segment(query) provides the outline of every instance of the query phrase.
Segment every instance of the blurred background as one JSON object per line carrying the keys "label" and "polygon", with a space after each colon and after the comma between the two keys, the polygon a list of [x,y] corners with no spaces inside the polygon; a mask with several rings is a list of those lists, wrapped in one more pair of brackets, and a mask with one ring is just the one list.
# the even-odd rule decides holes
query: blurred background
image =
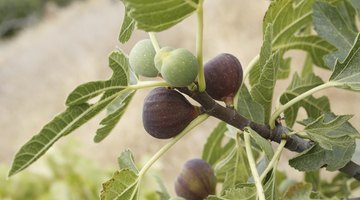
{"label": "blurred background", "polygon": [[[35,196],[33,199],[92,199],[100,191],[102,182],[108,179],[117,168],[117,158],[123,150],[128,148],[133,151],[136,162],[141,166],[167,141],[159,141],[149,136],[142,127],[141,116],[143,99],[149,90],[138,91],[124,116],[113,132],[102,143],[96,144],[92,141],[98,124],[104,115],[97,117],[70,135],[62,139],[43,157],[27,169],[9,180],[5,179],[16,151],[57,114],[65,109],[64,103],[67,96],[76,86],[82,83],[95,80],[106,79],[112,74],[107,64],[109,52],[120,47],[126,54],[139,39],[148,38],[147,34],[141,31],[136,31],[128,43],[122,44],[117,40],[124,12],[122,4],[116,0],[0,0],[0,125],[1,129],[0,150],[0,199],[23,199],[21,195],[27,195],[38,191],[43,197]],[[205,61],[223,52],[231,53],[238,57],[244,67],[257,55],[262,43],[262,30],[261,23],[269,1],[242,1],[222,0],[221,1],[205,1],[205,20],[204,57]],[[216,126],[217,119],[209,119],[173,147],[152,169],[152,173],[160,175],[173,191],[172,184],[185,161],[200,156],[209,131]],[[196,18],[191,17],[176,26],[157,35],[160,45],[165,46],[183,47],[195,52]],[[355,103],[360,101],[360,95],[340,90],[327,90],[326,93],[331,95],[332,109],[338,114],[358,113],[359,109]],[[299,174],[296,170],[286,167],[288,156],[283,156],[283,168],[288,170],[290,177],[299,178]],[[301,67],[304,54],[291,52],[295,56],[294,67]],[[279,81],[277,94],[288,85],[286,81]],[[352,121],[356,128],[360,129],[359,117],[355,116]],[[34,186],[32,190],[20,192],[19,188],[27,188],[26,184]],[[320,70],[318,72],[326,78],[329,74]],[[62,194],[70,196],[57,196],[59,190]],[[74,191],[80,196],[71,196]]]}

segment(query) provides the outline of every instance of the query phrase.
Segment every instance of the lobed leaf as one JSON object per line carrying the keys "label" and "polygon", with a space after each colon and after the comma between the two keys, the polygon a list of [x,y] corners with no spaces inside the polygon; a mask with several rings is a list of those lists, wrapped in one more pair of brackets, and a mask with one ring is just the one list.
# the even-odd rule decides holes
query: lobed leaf
{"label": "lobed leaf", "polygon": [[[312,21],[312,6],[315,0],[302,0],[298,1],[288,0],[275,0],[277,1],[272,1],[265,15],[263,25],[263,30],[265,30],[268,23],[273,23],[273,28],[272,51],[280,50],[281,58],[287,50],[295,49],[307,51],[314,60],[314,64],[323,68],[328,68],[323,61],[323,56],[335,50],[335,49],[331,44],[317,36],[302,33],[305,27],[310,26]],[[332,0],[329,2],[334,2],[339,0]]]}
{"label": "lobed leaf", "polygon": [[272,28],[271,24],[269,24],[266,32],[264,41],[263,45],[261,49],[260,58],[260,65],[262,68],[259,78],[251,90],[251,94],[254,100],[258,103],[263,106],[264,110],[264,117],[265,123],[268,123],[270,118],[272,105],[273,91],[275,86],[277,75],[277,68],[280,62],[279,52],[272,53],[271,48]]}
{"label": "lobed leaf", "polygon": [[66,105],[69,106],[78,105],[84,103],[93,98],[105,92],[115,92],[119,91],[123,89],[128,85],[129,77],[129,68],[128,59],[123,53],[118,51],[115,51],[110,54],[109,59],[109,65],[113,72],[112,76],[109,80],[103,81],[94,81],[83,84],[74,89],[69,95],[66,101]]}
{"label": "lobed leaf", "polygon": [[[325,96],[319,98],[315,98],[312,96],[308,96],[310,97],[305,98],[284,111],[285,121],[288,127],[292,127],[296,120],[298,111],[302,106],[305,110],[309,118],[315,118],[319,117],[322,113],[330,111],[330,104],[328,98]],[[284,93],[280,97],[280,103],[284,105],[285,104],[297,96],[319,85],[323,84],[321,78],[313,74],[312,73],[301,79],[296,72],[293,77],[292,81]]]}
{"label": "lobed leaf", "polygon": [[328,150],[332,150],[334,146],[345,147],[351,144],[355,141],[352,136],[358,134],[356,130],[350,125],[348,121],[352,116],[348,115],[336,116],[330,113],[326,113],[315,120],[307,124],[304,130],[309,136],[311,140],[316,142],[324,149]]}
{"label": "lobed leaf", "polygon": [[129,40],[135,28],[135,21],[129,16],[129,12],[127,8],[125,8],[124,16],[123,21],[120,32],[118,39],[120,42],[124,44],[125,43]]}
{"label": "lobed leaf", "polygon": [[70,133],[88,121],[102,110],[104,109],[106,105],[116,98],[116,93],[115,95],[109,96],[103,99],[95,104],[91,105],[87,104],[83,104],[69,107],[65,111],[54,118],[54,119],[44,126],[40,132],[29,140],[26,144],[22,146],[15,156],[12,167],[9,173],[9,177],[10,176],[17,173],[21,171],[30,165],[42,156],[57,140],[66,135]]}
{"label": "lobed leaf", "polygon": [[101,200],[137,200],[138,198],[138,177],[132,170],[128,169],[123,169],[121,170],[116,172],[110,180],[103,184],[103,187],[100,196]]}
{"label": "lobed leaf", "polygon": [[121,93],[116,99],[107,106],[108,114],[99,124],[103,126],[97,130],[94,139],[95,142],[99,142],[101,141],[110,134],[110,133],[115,127],[125,112],[127,107],[135,93],[135,91],[126,91]]}
{"label": "lobed leaf", "polygon": [[122,152],[118,158],[118,164],[120,169],[127,169],[131,170],[136,174],[140,173],[136,166],[132,152],[128,149],[126,149],[126,150]]}
{"label": "lobed leaf", "polygon": [[331,113],[325,113],[324,115],[315,120],[313,119],[304,120],[302,123],[306,126],[305,131],[310,135],[311,139],[319,143],[312,147],[289,161],[289,164],[295,168],[302,171],[309,171],[318,169],[324,166],[330,171],[334,171],[346,165],[351,159],[356,147],[354,136],[358,134],[358,131],[348,122],[349,116],[336,116]]}
{"label": "lobed leaf", "polygon": [[239,114],[247,118],[252,121],[258,123],[263,124],[265,123],[264,118],[264,109],[261,104],[257,103],[253,98],[247,88],[245,84],[246,83],[243,83],[240,88],[238,92],[237,106],[236,110],[237,110]]}
{"label": "lobed leaf", "polygon": [[340,87],[356,91],[360,91],[360,66],[359,68],[360,60],[360,33],[359,33],[355,40],[355,43],[353,44],[351,49],[349,53],[343,62],[337,61],[333,72],[330,78],[330,81],[336,83],[340,83],[339,87]]}
{"label": "lobed leaf", "polygon": [[136,22],[136,27],[147,32],[159,32],[167,29],[175,25],[186,18],[193,13],[197,9],[198,5],[198,0],[159,0],[155,1],[141,0],[123,0],[126,8],[129,9],[128,12],[129,16]]}
{"label": "lobed leaf", "polygon": [[295,157],[289,160],[289,165],[301,171],[310,171],[322,168],[322,167],[326,166],[326,169],[330,171],[334,171],[339,169],[343,167],[350,161],[355,150],[355,142],[347,144],[349,145],[345,147],[336,146],[331,150],[326,150],[320,147],[320,145],[316,144],[309,149],[301,153]]}
{"label": "lobed leaf", "polygon": [[347,12],[344,12],[344,10],[340,10],[341,7],[336,7],[330,4],[332,2],[316,0],[313,6],[313,21],[315,30],[321,37],[325,39],[337,48],[338,50],[330,55],[325,57],[325,62],[332,70],[337,59],[341,62],[345,59],[348,53],[352,46],[353,42],[356,37],[358,30],[352,25],[348,23],[355,20],[345,20],[349,18]]}

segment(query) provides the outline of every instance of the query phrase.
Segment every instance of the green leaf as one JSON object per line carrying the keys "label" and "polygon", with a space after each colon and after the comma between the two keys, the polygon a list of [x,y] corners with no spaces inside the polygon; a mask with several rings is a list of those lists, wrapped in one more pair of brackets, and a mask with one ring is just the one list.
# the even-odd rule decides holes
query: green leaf
{"label": "green leaf", "polygon": [[238,92],[237,108],[236,109],[240,115],[241,115],[256,123],[264,124],[264,109],[261,104],[257,103],[252,97],[245,84],[246,83],[243,83],[240,88]]}
{"label": "green leaf", "polygon": [[304,130],[308,135],[310,139],[318,143],[323,149],[328,150],[332,150],[334,146],[346,147],[350,144],[354,143],[354,139],[350,136],[358,134],[356,130],[347,127],[348,121],[353,116],[348,115],[336,116],[328,113],[321,116],[317,119],[306,126]]}
{"label": "green leaf", "polygon": [[277,75],[277,79],[287,79],[289,76],[291,67],[290,66],[291,62],[291,58],[282,59],[284,58],[280,59],[280,66],[278,68]]}
{"label": "green leaf", "polygon": [[301,171],[310,171],[318,169],[326,165],[326,169],[330,171],[334,171],[339,169],[343,167],[350,161],[355,150],[355,141],[346,147],[335,146],[332,150],[326,150],[322,148],[317,144],[305,151],[301,153],[297,156],[289,160],[289,165]]}
{"label": "green leaf", "polygon": [[323,59],[324,56],[336,50],[336,48],[328,42],[318,36],[312,35],[308,35],[304,36],[293,37],[287,42],[273,47],[274,50],[282,50],[284,51],[293,49],[296,50],[302,50],[308,52],[312,59],[314,64],[318,66],[324,67],[326,66]]}
{"label": "green leaf", "polygon": [[312,7],[314,0],[301,0],[296,2],[292,0],[275,0],[277,1],[272,1],[266,13],[263,24],[263,30],[265,30],[268,23],[272,23],[273,25],[272,51],[281,50],[281,58],[286,50],[295,49],[303,50],[309,53],[314,60],[314,63],[320,67],[327,68],[322,58],[326,54],[335,50],[332,45],[317,36],[307,34],[304,37],[299,35],[304,27],[309,26],[312,20]]}
{"label": "green leaf", "polygon": [[[319,117],[322,113],[330,111],[330,104],[328,98],[324,96],[319,98],[314,98],[313,96],[309,96],[300,101],[289,108],[285,110],[284,114],[285,116],[285,121],[288,127],[292,127],[296,120],[299,109],[302,107],[305,109],[309,118],[315,118]],[[281,96],[280,99],[281,104],[285,104],[294,98],[303,93],[319,85],[323,84],[321,78],[311,73],[302,79],[296,72],[293,77],[292,81],[286,90]]]}
{"label": "green leaf", "polygon": [[125,7],[129,9],[129,15],[136,23],[136,27],[147,32],[159,32],[167,29],[175,25],[189,16],[197,9],[198,5],[198,0],[159,0],[155,1],[141,0],[123,0]]}
{"label": "green leaf", "polygon": [[349,1],[351,4],[355,9],[359,17],[360,17],[360,2],[357,0],[349,0]]}
{"label": "green leaf", "polygon": [[283,200],[309,200],[312,191],[312,187],[311,184],[305,183],[299,183],[290,187],[284,195],[282,199]]}
{"label": "green leaf", "polygon": [[116,98],[113,102],[109,104],[107,108],[108,112],[108,114],[100,123],[100,125],[104,125],[96,131],[96,137],[95,135],[94,140],[95,142],[99,142],[101,141],[110,134],[110,133],[115,127],[125,112],[127,107],[135,93],[135,91],[127,91],[123,90],[126,92],[122,92],[121,95]]}
{"label": "green leaf", "polygon": [[17,153],[13,162],[12,167],[9,173],[9,176],[13,175],[21,171],[26,168],[40,157],[59,139],[69,132],[79,127],[79,124],[73,123],[71,122],[77,121],[79,117],[84,115],[89,108],[89,104],[82,104],[82,105],[71,107],[66,110],[62,113],[57,116],[51,121],[46,125],[43,128],[38,134],[34,136],[24,145],[21,148]]}
{"label": "green leaf", "polygon": [[21,148],[15,156],[12,167],[9,173],[9,177],[10,176],[21,171],[37,160],[39,158],[59,139],[64,136],[70,133],[88,121],[102,110],[115,98],[116,98],[117,93],[107,97],[92,105],[86,104],[81,104],[76,106],[72,106],[68,108],[62,113],[57,116],[51,121],[43,127],[41,131],[33,137],[24,145]]}
{"label": "green leaf", "polygon": [[120,32],[118,39],[123,44],[129,40],[135,28],[135,22],[129,15],[129,13],[127,8],[125,8],[124,17]]}
{"label": "green leaf", "polygon": [[[324,115],[315,120],[313,119],[304,120],[302,123],[307,126],[305,131],[307,132],[311,130],[312,137],[315,141],[320,143],[305,151],[289,161],[289,164],[295,168],[302,171],[309,171],[318,169],[324,166],[330,171],[334,171],[346,165],[351,159],[356,147],[354,136],[358,134],[358,131],[347,121],[349,116],[336,116],[331,113],[325,113]],[[321,146],[330,147],[332,148],[325,149]],[[329,130],[331,126],[333,130]]]}
{"label": "green leaf", "polygon": [[360,66],[359,68],[360,60],[360,32],[356,38],[355,42],[349,53],[343,62],[341,62],[337,61],[335,67],[334,71],[330,78],[330,82],[341,83],[340,87],[356,91],[360,91]]}
{"label": "green leaf", "polygon": [[129,77],[129,66],[128,59],[123,53],[119,51],[115,51],[110,54],[109,59],[109,66],[113,71],[113,75],[109,80],[103,81],[94,81],[83,84],[74,89],[69,95],[66,101],[66,106],[71,106],[80,104],[84,103],[93,98],[105,92],[113,93],[119,91],[123,89],[128,85]]}
{"label": "green leaf", "polygon": [[156,175],[155,176],[156,182],[157,182],[160,188],[160,190],[156,192],[158,195],[160,199],[161,200],[169,200],[171,197],[165,185],[164,184],[164,183],[160,177]]}
{"label": "green leaf", "polygon": [[139,171],[136,166],[132,152],[128,149],[126,149],[126,150],[122,152],[120,156],[118,158],[118,164],[121,170],[122,169],[127,169],[131,170],[136,174],[138,174]]}
{"label": "green leaf", "polygon": [[256,132],[250,128],[248,127],[246,127],[246,129],[250,134],[250,135],[260,147],[264,152],[268,160],[271,160],[274,155],[274,152],[270,142],[262,137]]}
{"label": "green leaf", "polygon": [[332,6],[329,2],[325,1],[316,1],[313,6],[313,21],[316,32],[323,38],[335,46],[339,50],[334,53],[328,56],[326,56],[325,61],[327,65],[332,69],[337,59],[341,62],[345,59],[348,53],[352,46],[354,40],[357,34],[357,30],[353,26],[348,24],[347,18],[344,14],[339,8]]}
{"label": "green leaf", "polygon": [[309,75],[314,73],[313,70],[314,72],[313,67],[313,62],[311,56],[308,54],[307,53],[304,64],[302,68],[301,75],[302,78],[309,76]]}
{"label": "green leaf", "polygon": [[231,200],[256,200],[256,188],[254,187],[244,187],[242,188],[230,189],[226,191],[225,192],[224,198]]}
{"label": "green leaf", "polygon": [[101,200],[137,200],[138,196],[138,177],[132,170],[128,169],[122,169],[124,170],[117,171],[110,180],[104,183],[103,186],[101,193],[101,197],[100,195]]}
{"label": "green leaf", "polygon": [[214,165],[223,155],[223,150],[222,143],[224,139],[224,135],[227,130],[226,123],[224,122],[220,122],[217,126],[212,132],[208,138],[207,141],[204,146],[202,154],[202,159],[206,161],[211,165],[214,166]]}
{"label": "green leaf", "polygon": [[269,24],[266,32],[264,41],[263,45],[261,49],[260,58],[260,64],[261,68],[260,77],[254,85],[251,91],[251,95],[256,102],[263,106],[265,115],[265,122],[268,123],[271,114],[272,102],[273,92],[276,81],[277,75],[277,68],[280,62],[279,52],[272,53],[271,48],[272,28],[271,24]]}
{"label": "green leaf", "polygon": [[237,148],[236,146],[235,146],[230,153],[229,153],[221,160],[216,164],[214,168],[216,175],[217,179],[219,182],[223,182],[223,185],[222,190],[224,191],[230,188],[234,188],[237,184],[246,182],[250,174],[248,162],[246,159],[246,153],[242,146]]}
{"label": "green leaf", "polygon": [[308,183],[312,184],[312,187],[314,191],[318,191],[320,190],[321,180],[320,174],[320,170],[315,170],[313,171],[309,171],[304,173],[304,181]]}

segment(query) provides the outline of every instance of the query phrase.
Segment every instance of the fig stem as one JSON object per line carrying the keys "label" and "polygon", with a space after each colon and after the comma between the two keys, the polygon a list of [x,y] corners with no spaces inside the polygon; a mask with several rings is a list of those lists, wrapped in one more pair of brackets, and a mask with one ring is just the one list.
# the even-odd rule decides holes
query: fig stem
{"label": "fig stem", "polygon": [[204,27],[203,18],[203,0],[199,0],[198,4],[197,13],[197,17],[198,25],[197,23],[198,28],[197,31],[196,46],[196,50],[198,65],[198,80],[199,90],[200,92],[204,92],[206,88],[205,78],[204,76],[203,57],[203,25]]}
{"label": "fig stem", "polygon": [[273,157],[266,168],[263,172],[260,177],[260,181],[262,181],[266,176],[271,169],[276,168],[275,166],[276,166],[283,149],[284,149],[286,142],[286,140],[281,140],[281,141]]}
{"label": "fig stem", "polygon": [[257,55],[253,58],[245,69],[244,76],[243,80],[247,80],[245,79],[249,76],[250,72],[256,65],[259,62],[260,56],[259,54]]}
{"label": "fig stem", "polygon": [[206,120],[209,116],[210,115],[205,114],[201,114],[203,115],[200,115],[191,122],[183,131],[173,138],[170,142],[166,144],[157,152],[153,156],[141,169],[138,175],[138,181],[141,182],[141,180],[151,166],[174,145],[183,137],[188,133],[194,128],[198,125]]}
{"label": "fig stem", "polygon": [[254,180],[258,195],[259,200],[265,200],[264,190],[258,173],[256,166],[255,160],[252,152],[251,145],[250,135],[247,129],[245,129],[243,133],[244,133],[245,147],[248,160],[251,172]]}
{"label": "fig stem", "polygon": [[338,86],[341,85],[340,83],[336,82],[330,81],[313,88],[299,95],[288,102],[286,104],[282,105],[279,106],[272,115],[269,122],[270,128],[273,129],[275,128],[275,121],[279,115],[292,106],[296,103],[311,95],[316,92],[332,87]]}
{"label": "fig stem", "polygon": [[156,52],[158,52],[160,49],[160,47],[155,34],[154,32],[149,32],[148,34],[152,43],[153,46]]}

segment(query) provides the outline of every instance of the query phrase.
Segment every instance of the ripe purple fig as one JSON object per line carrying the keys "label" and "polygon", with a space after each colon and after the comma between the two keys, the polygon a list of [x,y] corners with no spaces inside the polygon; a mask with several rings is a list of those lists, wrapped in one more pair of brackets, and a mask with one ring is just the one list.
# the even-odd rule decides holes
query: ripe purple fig
{"label": "ripe purple fig", "polygon": [[189,102],[184,96],[175,90],[163,87],[159,87],[152,90],[147,96],[144,101],[143,111],[142,115],[143,121],[143,125],[146,131],[151,135],[156,138],[162,139],[166,139],[171,138],[177,135],[193,120],[200,114],[200,110]]}
{"label": "ripe purple fig", "polygon": [[243,75],[242,67],[238,59],[234,56],[226,53],[222,53],[207,62],[204,66],[204,73],[206,84],[206,91],[213,99],[232,103],[233,99],[242,83]]}
{"label": "ripe purple fig", "polygon": [[193,159],[186,162],[184,166],[175,183],[175,190],[177,195],[186,199],[187,200],[201,200],[205,199],[208,195],[215,194],[216,184],[216,179],[214,171],[211,166],[205,161],[201,159]]}

